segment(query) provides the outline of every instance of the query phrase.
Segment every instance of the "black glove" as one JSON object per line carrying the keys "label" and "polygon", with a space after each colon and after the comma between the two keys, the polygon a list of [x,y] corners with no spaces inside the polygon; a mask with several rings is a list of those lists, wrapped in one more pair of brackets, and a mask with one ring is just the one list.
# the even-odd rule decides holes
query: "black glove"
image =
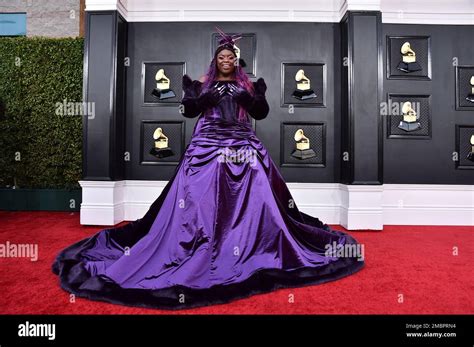
{"label": "black glove", "polygon": [[211,108],[217,105],[225,91],[225,85],[215,84],[209,89],[205,92],[200,94],[197,99],[197,103],[201,110],[205,110],[209,108]]}
{"label": "black glove", "polygon": [[246,109],[249,114],[254,118],[258,120],[264,119],[267,115],[269,111],[269,106],[265,98],[265,94],[267,87],[263,79],[264,78],[260,78],[254,83],[255,95],[256,96],[252,96],[246,89],[230,84],[228,88],[230,93],[236,102]]}
{"label": "black glove", "polygon": [[255,83],[254,85],[256,93],[256,94],[260,95],[264,95],[267,89],[267,88],[266,84],[263,78],[259,78]]}
{"label": "black glove", "polygon": [[183,75],[183,87],[185,91],[185,95],[182,100],[181,104],[183,105],[184,109],[182,113],[185,117],[189,118],[193,118],[197,116],[207,109],[216,105],[225,91],[224,88],[219,88],[219,86],[215,85],[205,92],[198,95],[197,94],[199,90],[197,81],[193,82],[187,75]]}
{"label": "black glove", "polygon": [[254,99],[254,98],[246,89],[239,86],[236,86],[230,83],[228,86],[228,94],[232,96],[232,97],[236,102],[242,106],[247,109],[253,103]]}

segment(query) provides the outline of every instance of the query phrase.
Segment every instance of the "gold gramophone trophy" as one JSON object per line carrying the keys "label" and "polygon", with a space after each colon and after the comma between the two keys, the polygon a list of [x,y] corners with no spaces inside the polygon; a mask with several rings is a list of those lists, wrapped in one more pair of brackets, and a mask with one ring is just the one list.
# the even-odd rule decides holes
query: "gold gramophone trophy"
{"label": "gold gramophone trophy", "polygon": [[416,60],[416,53],[412,50],[409,42],[405,42],[401,47],[402,61],[398,64],[397,69],[404,72],[409,73],[418,71],[422,70],[421,66],[419,64]]}
{"label": "gold gramophone trophy", "polygon": [[311,158],[316,156],[315,152],[310,147],[310,142],[308,138],[304,135],[303,129],[298,129],[295,133],[294,138],[296,142],[296,148],[291,155],[296,158],[302,160]]}
{"label": "gold gramophone trophy", "polygon": [[162,158],[167,157],[175,155],[174,154],[171,149],[168,145],[168,139],[169,138],[164,135],[161,127],[159,127],[154,131],[153,135],[154,141],[155,146],[150,150],[150,154],[151,154],[158,158]]}
{"label": "gold gramophone trophy", "polygon": [[471,76],[470,82],[471,88],[471,93],[466,97],[466,101],[467,100],[470,102],[474,103],[474,76]]}
{"label": "gold gramophone trophy", "polygon": [[236,53],[236,61],[235,65],[240,64],[241,67],[246,67],[247,65],[245,61],[241,57],[241,52],[240,48],[236,45],[234,43],[234,46],[233,46]]}
{"label": "gold gramophone trophy", "polygon": [[470,139],[471,148],[471,152],[468,153],[467,159],[473,162],[474,162],[474,134],[473,134]]}
{"label": "gold gramophone trophy", "polygon": [[155,76],[156,84],[156,88],[150,93],[154,96],[161,100],[175,97],[176,95],[173,90],[170,89],[170,79],[165,75],[164,70],[165,69],[159,69],[156,74]]}
{"label": "gold gramophone trophy", "polygon": [[295,79],[297,83],[296,88],[293,93],[292,96],[300,100],[305,100],[313,98],[316,98],[317,96],[311,88],[310,83],[310,79],[306,77],[303,69],[299,69],[295,75]]}
{"label": "gold gramophone trophy", "polygon": [[399,124],[398,127],[399,128],[407,132],[409,132],[417,130],[421,128],[421,124],[418,122],[417,113],[412,108],[411,102],[405,102],[402,107],[403,119]]}

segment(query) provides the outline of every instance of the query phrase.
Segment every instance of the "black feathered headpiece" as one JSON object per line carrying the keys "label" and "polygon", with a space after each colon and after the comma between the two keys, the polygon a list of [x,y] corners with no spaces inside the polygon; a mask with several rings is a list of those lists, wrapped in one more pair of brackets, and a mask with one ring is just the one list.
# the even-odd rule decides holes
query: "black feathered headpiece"
{"label": "black feathered headpiece", "polygon": [[238,34],[230,35],[225,33],[224,31],[217,27],[215,27],[217,31],[220,36],[218,42],[218,46],[215,52],[215,56],[216,55],[221,51],[224,49],[228,49],[236,53],[234,45],[235,45],[238,40],[242,38],[242,34]]}

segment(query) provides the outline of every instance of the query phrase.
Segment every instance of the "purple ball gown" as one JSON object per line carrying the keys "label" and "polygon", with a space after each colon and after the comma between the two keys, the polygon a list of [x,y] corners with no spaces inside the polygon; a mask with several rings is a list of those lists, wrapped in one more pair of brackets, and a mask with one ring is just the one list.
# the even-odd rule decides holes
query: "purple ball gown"
{"label": "purple ball gown", "polygon": [[[199,116],[192,137],[172,177],[144,217],[121,227],[103,229],[92,236],[76,243],[61,251],[52,266],[53,272],[59,276],[62,288],[81,297],[126,305],[168,309],[180,309],[221,303],[277,289],[323,283],[349,275],[361,269],[365,264],[360,258],[338,256],[327,253],[327,245],[354,246],[358,243],[350,235],[332,229],[321,221],[298,210],[282,177],[263,144],[256,136],[249,120],[239,123],[237,103],[230,95],[224,95],[216,106],[205,109],[198,103],[202,82],[183,77],[185,117]],[[266,87],[262,78],[254,84],[257,96],[246,108],[251,116],[258,119],[264,118],[269,110],[264,94]]]}

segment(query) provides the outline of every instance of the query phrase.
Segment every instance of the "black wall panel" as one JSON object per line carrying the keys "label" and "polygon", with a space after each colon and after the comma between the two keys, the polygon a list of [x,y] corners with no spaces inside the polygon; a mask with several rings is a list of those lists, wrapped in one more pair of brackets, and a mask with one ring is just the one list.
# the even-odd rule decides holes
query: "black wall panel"
{"label": "black wall panel", "polygon": [[[237,23],[210,23],[200,22],[166,23],[129,23],[128,40],[128,54],[130,61],[127,77],[127,130],[126,149],[131,153],[131,161],[126,163],[126,179],[168,180],[174,171],[175,166],[165,165],[140,165],[140,129],[142,120],[171,121],[185,121],[185,145],[189,143],[192,131],[197,119],[187,119],[180,114],[176,105],[164,107],[143,107],[141,97],[141,76],[142,62],[146,61],[185,62],[185,72],[196,80],[207,71],[211,58],[212,37],[216,25],[228,32],[251,33],[256,34],[256,78],[263,77],[267,84],[267,97],[270,107],[270,112],[267,118],[256,123],[256,135],[261,139],[286,180],[290,182],[337,182],[339,178],[339,161],[335,161],[336,151],[339,151],[340,133],[339,127],[340,105],[335,96],[339,93],[339,70],[341,66],[339,31],[339,23],[259,23],[255,22]],[[293,115],[289,113],[288,108],[280,106],[281,86],[281,62],[293,62],[324,63],[326,68],[326,107],[295,107]],[[309,165],[305,167],[280,167],[280,144],[281,122],[325,123],[326,154],[324,167]]]}
{"label": "black wall panel", "polygon": [[125,139],[127,135],[125,126],[126,76],[124,60],[127,50],[127,22],[115,11],[102,11],[98,12],[88,11],[86,15],[86,34],[84,54],[84,70],[83,93],[84,101],[95,104],[95,112],[93,116],[83,115],[83,180],[123,180],[125,168],[124,162]]}
{"label": "black wall panel", "polygon": [[114,14],[110,12],[102,12],[98,13],[88,13],[86,19],[86,30],[84,72],[84,101],[95,103],[95,113],[94,117],[83,116],[83,178],[93,180],[106,180],[111,179],[110,164],[112,160],[110,156],[111,147],[110,128],[110,120],[112,111],[108,102],[113,94],[113,62]]}
{"label": "black wall panel", "polygon": [[[288,23],[256,22],[234,23],[224,22],[128,23],[115,11],[87,12],[84,69],[84,101],[95,102],[95,119],[84,118],[84,149],[83,178],[87,180],[119,180],[123,179],[168,180],[173,173],[177,162],[189,141],[197,119],[186,119],[178,111],[179,102],[144,105],[142,91],[142,68],[144,62],[183,62],[182,70],[196,80],[207,71],[212,55],[212,38],[216,25],[231,33],[246,33],[255,35],[255,79],[261,77],[265,78],[270,112],[266,119],[256,122],[255,130],[287,182],[340,182],[350,184],[408,183],[421,184],[474,184],[474,175],[470,165],[454,161],[457,150],[471,147],[465,140],[469,134],[459,135],[459,124],[468,132],[474,125],[474,107],[456,107],[456,67],[474,67],[474,26],[380,24],[380,12],[349,12],[340,23]],[[282,63],[324,64],[325,81],[316,86],[324,89],[324,104],[294,107],[291,114],[287,105],[282,104]],[[420,95],[429,100],[429,134],[415,137],[397,133],[397,124],[389,129],[388,116],[380,114],[379,102],[386,102],[389,95],[401,95],[413,99]],[[387,76],[387,53],[389,37],[398,38],[389,42],[395,46],[404,41],[402,37],[428,39],[427,52],[413,44],[421,59],[429,59],[429,79],[413,77],[404,79],[403,73]],[[178,124],[179,131],[168,131],[173,143],[179,143],[178,153],[168,160],[144,160],[150,139],[142,139],[151,132],[142,132],[145,124]],[[292,139],[287,139],[295,129],[285,128],[285,123],[318,126],[304,130],[309,134],[324,129],[313,141],[320,158],[297,162],[291,156]],[[173,76],[173,89],[182,97],[181,79]],[[400,57],[392,52],[391,59],[396,65]],[[349,153],[349,161],[343,161],[344,151]],[[463,92],[471,87],[459,86]],[[464,75],[460,82],[470,79]]]}
{"label": "black wall panel", "polygon": [[[384,125],[384,183],[443,184],[474,184],[474,174],[472,170],[465,170],[457,169],[453,154],[456,150],[456,124],[467,124],[474,125],[474,110],[455,110],[455,65],[474,65],[474,26],[438,25],[415,25],[383,24],[384,37],[391,36],[429,36],[431,43],[431,60],[432,67],[431,80],[419,80],[387,79],[384,69],[384,94],[431,95],[431,138],[388,138],[387,127]],[[384,38],[384,62],[387,54],[387,40]]]}
{"label": "black wall panel", "polygon": [[342,48],[344,59],[341,82],[342,86],[342,117],[341,121],[342,127],[342,151],[340,159],[342,170],[342,182],[348,184],[382,184],[382,173],[381,124],[379,114],[380,95],[382,90],[381,46],[381,12],[369,11],[360,12],[348,12],[341,23],[342,37]]}

